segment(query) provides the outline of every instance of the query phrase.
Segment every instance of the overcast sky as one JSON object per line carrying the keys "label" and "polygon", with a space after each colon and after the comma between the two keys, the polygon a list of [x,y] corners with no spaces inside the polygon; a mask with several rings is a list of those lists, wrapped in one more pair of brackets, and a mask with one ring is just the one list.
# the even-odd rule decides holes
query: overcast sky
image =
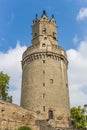
{"label": "overcast sky", "polygon": [[31,27],[33,19],[34,19],[36,14],[37,12],[39,18],[41,17],[42,13],[42,12],[45,8],[47,14],[49,18],[54,14],[58,28],[57,32],[58,34],[58,44],[64,48],[67,52],[69,62],[68,71],[68,76],[70,96],[70,103],[71,107],[74,106],[82,106],[87,103],[87,0],[0,0],[0,71],[2,71],[10,76],[10,85],[9,94],[13,96],[13,103],[18,104],[20,104],[21,82],[21,76],[22,72],[21,67],[21,63],[22,55],[24,51],[27,47],[31,45],[31,41],[32,37],[31,38],[32,31]]}

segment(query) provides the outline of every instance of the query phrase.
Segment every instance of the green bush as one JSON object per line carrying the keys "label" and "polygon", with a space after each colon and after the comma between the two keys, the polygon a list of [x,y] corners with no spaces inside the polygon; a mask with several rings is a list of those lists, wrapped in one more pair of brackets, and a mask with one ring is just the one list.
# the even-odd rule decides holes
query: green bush
{"label": "green bush", "polygon": [[85,113],[86,112],[84,108],[78,107],[74,107],[72,108],[71,109],[71,121],[74,126],[75,127],[79,129],[82,128],[82,129],[86,129],[87,123],[87,119]]}
{"label": "green bush", "polygon": [[19,130],[32,130],[30,127],[26,126],[22,126],[17,129]]}

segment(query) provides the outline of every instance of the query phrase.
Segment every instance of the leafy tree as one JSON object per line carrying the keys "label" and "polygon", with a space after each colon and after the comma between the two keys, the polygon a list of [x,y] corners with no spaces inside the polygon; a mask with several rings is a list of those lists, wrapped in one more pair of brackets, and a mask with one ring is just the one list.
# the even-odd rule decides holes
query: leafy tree
{"label": "leafy tree", "polygon": [[87,124],[87,116],[85,114],[85,109],[84,109],[80,107],[76,107],[78,108],[74,107],[72,108],[71,109],[71,120],[73,125],[78,128],[86,128]]}
{"label": "leafy tree", "polygon": [[0,72],[0,99],[5,100],[3,101],[7,101],[11,103],[12,103],[12,96],[9,96],[8,93],[9,85],[9,81],[10,77],[6,74],[5,74],[2,72]]}
{"label": "leafy tree", "polygon": [[26,126],[22,126],[17,129],[19,130],[32,130],[30,127]]}

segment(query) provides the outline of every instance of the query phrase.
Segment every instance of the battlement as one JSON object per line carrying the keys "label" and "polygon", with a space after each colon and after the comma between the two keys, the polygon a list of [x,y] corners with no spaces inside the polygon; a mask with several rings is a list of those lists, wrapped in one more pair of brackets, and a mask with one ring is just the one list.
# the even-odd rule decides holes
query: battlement
{"label": "battlement", "polygon": [[37,24],[41,22],[43,23],[44,21],[48,23],[49,21],[49,24],[53,24],[55,27],[56,23],[54,16],[53,14],[52,17],[50,19],[48,18],[45,10],[44,9],[41,17],[42,18],[38,18],[38,15],[36,13],[36,17],[33,21],[33,25]]}
{"label": "battlement", "polygon": [[29,63],[34,60],[44,59],[45,57],[49,57],[53,59],[58,61],[63,60],[67,66],[68,64],[66,52],[60,47],[61,46],[55,45],[54,44],[50,47],[52,48],[51,51],[47,51],[47,49],[42,49],[41,50],[40,45],[36,44],[34,45],[33,45],[27,48],[27,49],[24,53],[23,55],[22,66],[26,63]]}

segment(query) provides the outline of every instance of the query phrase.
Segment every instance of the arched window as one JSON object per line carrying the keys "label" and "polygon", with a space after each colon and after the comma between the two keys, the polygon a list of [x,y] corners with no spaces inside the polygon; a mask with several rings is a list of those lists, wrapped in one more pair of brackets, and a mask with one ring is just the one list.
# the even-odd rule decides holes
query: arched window
{"label": "arched window", "polygon": [[43,42],[42,47],[45,47],[47,45],[44,43]]}
{"label": "arched window", "polygon": [[47,40],[47,37],[44,37],[44,40]]}
{"label": "arched window", "polygon": [[43,34],[46,34],[46,29],[45,27],[42,31]]}
{"label": "arched window", "polygon": [[53,79],[50,79],[50,84],[53,84]]}

